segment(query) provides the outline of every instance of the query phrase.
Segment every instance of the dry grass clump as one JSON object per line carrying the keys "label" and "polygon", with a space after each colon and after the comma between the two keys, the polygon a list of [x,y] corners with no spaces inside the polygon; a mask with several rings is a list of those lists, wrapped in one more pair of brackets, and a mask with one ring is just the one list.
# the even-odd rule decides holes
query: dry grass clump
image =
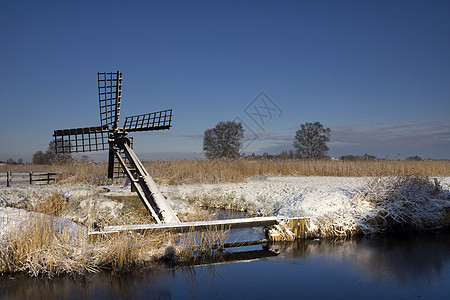
{"label": "dry grass clump", "polygon": [[164,255],[166,250],[171,244],[172,237],[162,233],[152,232],[148,232],[143,234],[130,232],[124,232],[114,235],[105,236],[100,240],[91,245],[99,258],[96,263],[98,268],[110,270],[116,273],[128,272],[137,267],[146,267],[157,261]]}
{"label": "dry grass clump", "polygon": [[208,230],[200,232],[191,231],[180,235],[178,239],[173,244],[173,246],[166,249],[166,255],[162,258],[171,264],[194,265],[216,260],[220,260],[224,252],[224,246],[229,236],[229,228],[222,226],[211,226]]}
{"label": "dry grass clump", "polygon": [[179,235],[179,236],[173,243],[171,247],[166,248],[166,252],[162,259],[165,260],[172,264],[176,264],[181,263],[185,264],[187,263],[192,264],[218,257],[229,234],[229,230],[225,228],[221,228],[212,226],[208,231],[198,232],[193,231]]}
{"label": "dry grass clump", "polygon": [[24,273],[34,277],[41,276],[46,276],[51,277],[63,274],[71,274],[76,275],[88,272],[94,272],[98,270],[92,253],[87,244],[85,236],[86,232],[82,227],[76,228],[71,227],[69,223],[58,223],[50,216],[36,213],[29,216],[28,222],[23,222],[18,230],[10,233],[0,241],[0,274],[17,273]]}
{"label": "dry grass clump", "polygon": [[62,211],[66,209],[68,205],[68,201],[61,192],[55,191],[49,195],[46,195],[43,199],[35,203],[34,205],[30,204],[28,206],[28,210],[34,211],[39,213],[43,213],[59,217],[61,215]]}
{"label": "dry grass clump", "polygon": [[87,242],[87,228],[83,226],[59,217],[66,210],[68,203],[62,193],[56,191],[33,203],[29,203],[27,207],[28,213],[21,211],[26,216],[20,220],[15,219],[7,220],[6,224],[11,224],[13,228],[0,235],[0,274],[17,273],[24,273],[33,277],[42,276],[52,277],[64,274],[78,275],[98,271],[95,254]]}

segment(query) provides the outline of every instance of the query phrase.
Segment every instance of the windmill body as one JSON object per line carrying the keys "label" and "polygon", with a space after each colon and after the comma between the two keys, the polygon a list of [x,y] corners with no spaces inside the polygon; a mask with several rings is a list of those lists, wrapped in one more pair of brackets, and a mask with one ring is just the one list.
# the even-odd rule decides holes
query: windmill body
{"label": "windmill body", "polygon": [[164,130],[170,129],[172,120],[172,109],[151,113],[133,116],[125,118],[123,127],[118,126],[119,121],[122,89],[122,73],[118,71],[114,73],[98,73],[98,90],[100,114],[100,126],[58,130],[54,131],[55,153],[73,153],[108,150],[108,178],[118,177],[124,174],[129,180],[147,209],[158,223],[176,223],[180,222],[153,180],[144,167],[142,163],[132,149],[132,138],[128,136],[129,132]]}

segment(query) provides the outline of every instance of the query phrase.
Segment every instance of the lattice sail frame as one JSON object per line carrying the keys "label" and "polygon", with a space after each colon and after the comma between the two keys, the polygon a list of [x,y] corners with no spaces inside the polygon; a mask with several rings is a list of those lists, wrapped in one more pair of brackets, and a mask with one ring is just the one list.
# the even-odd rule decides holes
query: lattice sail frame
{"label": "lattice sail frame", "polygon": [[72,129],[56,130],[54,131],[55,147],[55,153],[69,153],[86,152],[108,150],[109,145],[108,138],[109,132],[105,127],[99,126],[97,127],[89,127]]}
{"label": "lattice sail frame", "polygon": [[116,129],[118,125],[120,113],[120,108],[122,89],[122,72],[110,73],[98,73],[98,93],[99,99],[100,117],[101,125],[110,128]]}
{"label": "lattice sail frame", "polygon": [[171,125],[172,117],[172,109],[167,110],[146,114],[128,117],[125,118],[124,127],[122,128],[128,132],[142,131],[153,130],[159,130],[170,129]]}

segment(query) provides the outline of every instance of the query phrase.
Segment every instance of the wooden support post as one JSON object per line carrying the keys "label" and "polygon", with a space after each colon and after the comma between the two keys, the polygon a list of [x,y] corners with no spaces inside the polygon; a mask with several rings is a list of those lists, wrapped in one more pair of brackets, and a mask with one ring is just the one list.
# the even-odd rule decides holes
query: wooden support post
{"label": "wooden support post", "polygon": [[10,171],[7,171],[7,187],[10,187],[11,173]]}
{"label": "wooden support post", "polygon": [[33,173],[31,170],[29,173],[29,182],[31,186],[33,184],[33,180],[32,175],[33,177]]}
{"label": "wooden support post", "polygon": [[290,220],[289,218],[288,226],[295,236],[295,239],[304,238],[308,237],[307,236],[307,223],[308,219],[304,218],[291,218]]}
{"label": "wooden support post", "polygon": [[296,240],[297,239],[307,238],[307,222],[310,220],[306,218],[301,218],[297,219],[293,218],[294,219],[289,219],[289,228],[294,232]]}
{"label": "wooden support post", "polygon": [[50,172],[48,172],[47,175],[47,184],[50,184]]}

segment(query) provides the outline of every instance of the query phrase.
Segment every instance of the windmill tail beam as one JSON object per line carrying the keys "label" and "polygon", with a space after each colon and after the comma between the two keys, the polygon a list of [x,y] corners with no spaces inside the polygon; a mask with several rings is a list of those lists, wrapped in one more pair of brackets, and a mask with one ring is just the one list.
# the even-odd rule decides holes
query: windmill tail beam
{"label": "windmill tail beam", "polygon": [[164,223],[180,223],[180,221],[175,213],[167,202],[167,201],[158,188],[151,176],[147,175],[140,179],[141,185],[148,195],[149,193],[151,198],[152,197],[157,206],[162,217]]}
{"label": "windmill tail beam", "polygon": [[134,186],[140,198],[157,223],[180,223],[180,221],[160,191],[152,178],[148,173],[139,159],[131,148],[126,143],[122,145],[125,154],[135,170],[136,174],[133,174],[131,170],[128,167],[118,151],[118,149],[114,149],[117,158],[121,164],[132,185]]}

